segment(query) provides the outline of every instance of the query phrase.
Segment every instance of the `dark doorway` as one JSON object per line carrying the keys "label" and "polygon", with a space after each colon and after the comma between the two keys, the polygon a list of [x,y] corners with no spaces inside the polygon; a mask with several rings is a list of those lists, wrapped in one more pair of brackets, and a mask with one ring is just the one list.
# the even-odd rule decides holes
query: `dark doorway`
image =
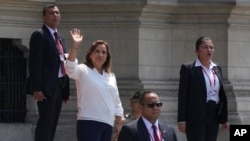
{"label": "dark doorway", "polygon": [[13,40],[11,39],[0,39],[0,122],[8,122],[6,123],[13,122],[24,122],[26,113],[26,94],[23,93],[23,89],[26,77],[26,58],[24,58],[24,54],[22,50],[21,50],[13,44]]}

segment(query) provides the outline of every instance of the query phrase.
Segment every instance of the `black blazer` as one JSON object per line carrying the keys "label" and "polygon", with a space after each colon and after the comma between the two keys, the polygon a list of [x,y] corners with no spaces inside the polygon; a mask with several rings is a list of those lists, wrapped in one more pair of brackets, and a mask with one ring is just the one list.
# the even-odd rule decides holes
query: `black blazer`
{"label": "black blazer", "polygon": [[[119,134],[118,141],[151,141],[150,138],[150,136],[146,127],[142,119],[143,118],[139,118],[139,119],[133,121],[123,126]],[[163,138],[164,141],[177,141],[176,133],[175,132],[173,128],[161,122],[159,122],[159,127],[162,134]]]}
{"label": "black blazer", "polygon": [[[56,85],[58,85],[58,75],[60,64],[60,60],[59,55],[54,38],[52,36],[48,28],[44,25],[41,28],[36,31],[33,32],[30,39],[29,65],[30,81],[30,90],[32,94],[35,91],[43,91],[44,95],[48,97],[54,94]],[[64,100],[68,99],[69,95],[69,79],[66,75],[65,80],[66,80],[65,84],[66,84],[63,88],[63,98]],[[61,43],[65,53],[66,51],[64,44],[64,41],[61,35],[59,33],[59,38],[61,42]]]}
{"label": "black blazer", "polygon": [[[202,71],[202,67],[195,67],[195,60],[194,62],[190,62],[185,64],[182,64],[180,72],[179,90],[178,95],[178,122],[182,122],[184,121],[190,124],[197,124],[204,123],[206,119],[206,99],[207,95],[206,84],[204,76]],[[222,81],[222,76],[221,67],[217,66],[213,68],[213,69],[218,78],[220,83],[219,98],[219,106],[218,111],[219,123],[224,123],[228,121],[228,115],[227,100],[226,93],[225,93]]]}

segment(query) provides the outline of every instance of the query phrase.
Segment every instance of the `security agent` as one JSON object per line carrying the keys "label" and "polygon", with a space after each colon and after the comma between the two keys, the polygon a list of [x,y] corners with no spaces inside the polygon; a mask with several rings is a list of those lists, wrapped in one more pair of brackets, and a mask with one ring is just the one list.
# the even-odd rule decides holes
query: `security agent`
{"label": "security agent", "polygon": [[143,92],[143,90],[140,90],[140,89],[136,91],[130,98],[130,109],[131,109],[130,113],[125,114],[126,121],[125,122],[127,123],[134,120],[139,118],[141,116],[140,101],[139,103],[142,94]]}

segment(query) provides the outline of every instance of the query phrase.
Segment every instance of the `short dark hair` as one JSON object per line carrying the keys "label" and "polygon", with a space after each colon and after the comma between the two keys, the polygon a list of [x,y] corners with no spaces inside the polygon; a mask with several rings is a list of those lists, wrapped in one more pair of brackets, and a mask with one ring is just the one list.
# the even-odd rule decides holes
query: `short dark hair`
{"label": "short dark hair", "polygon": [[201,37],[197,39],[195,49],[198,50],[200,45],[205,41],[207,40],[211,40],[211,38],[207,37]]}
{"label": "short dark hair", "polygon": [[150,93],[153,93],[158,94],[156,92],[152,91],[147,90],[149,91],[143,91],[143,93],[141,95],[140,100],[140,104],[143,105],[145,100],[146,95]]}
{"label": "short dark hair", "polygon": [[58,7],[54,4],[48,4],[44,6],[43,9],[43,16],[45,16],[48,10],[48,9],[56,7]]}

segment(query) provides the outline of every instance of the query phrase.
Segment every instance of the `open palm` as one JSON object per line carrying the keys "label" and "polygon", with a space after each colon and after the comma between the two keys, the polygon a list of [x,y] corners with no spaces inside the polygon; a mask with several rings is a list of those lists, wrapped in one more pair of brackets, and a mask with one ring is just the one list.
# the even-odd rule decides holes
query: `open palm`
{"label": "open palm", "polygon": [[73,41],[73,42],[78,43],[82,42],[83,36],[83,34],[82,36],[79,29],[74,29],[70,31]]}

